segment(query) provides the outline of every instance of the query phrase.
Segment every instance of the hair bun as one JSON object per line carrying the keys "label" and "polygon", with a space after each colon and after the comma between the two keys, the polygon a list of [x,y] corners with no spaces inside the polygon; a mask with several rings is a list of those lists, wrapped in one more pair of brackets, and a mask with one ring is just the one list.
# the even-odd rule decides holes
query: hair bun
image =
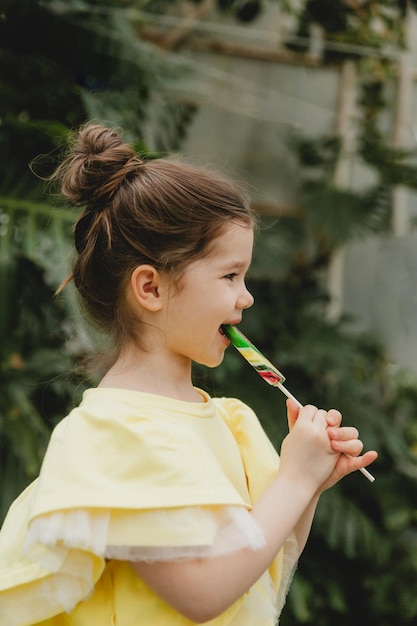
{"label": "hair bun", "polygon": [[75,138],[75,142],[68,158],[63,164],[63,170],[61,174],[61,192],[75,205],[87,205],[89,209],[100,209],[105,207],[112,199],[117,190],[129,174],[136,172],[143,163],[136,155],[132,147],[124,143],[116,132],[112,129],[99,125],[88,124],[80,129]]}

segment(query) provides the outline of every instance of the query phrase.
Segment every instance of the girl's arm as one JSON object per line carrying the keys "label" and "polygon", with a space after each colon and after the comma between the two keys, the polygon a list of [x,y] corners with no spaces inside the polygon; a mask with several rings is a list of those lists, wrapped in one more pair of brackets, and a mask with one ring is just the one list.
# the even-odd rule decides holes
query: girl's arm
{"label": "girl's arm", "polygon": [[[316,492],[296,524],[293,529],[297,545],[298,552],[298,556],[302,553],[308,538],[311,528],[319,498],[319,494]],[[301,409],[293,399],[286,399],[288,423],[290,433],[296,422]],[[329,420],[335,419],[335,416],[330,416],[327,412],[327,424]]]}
{"label": "girl's arm", "polygon": [[[133,567],[139,576],[163,599],[180,613],[196,623],[202,623],[218,616],[244,594],[266,570],[291,532],[296,531],[298,541],[305,541],[311,523],[313,503],[320,487],[332,473],[342,451],[336,452],[332,449],[327,432],[327,413],[308,405],[298,412],[297,420],[282,446],[279,472],[253,508],[251,514],[264,534],[265,546],[259,550],[241,549],[227,555],[204,559],[189,560],[181,562],[134,563]],[[349,467],[345,466],[346,474],[368,464],[374,459],[365,455],[361,457],[349,457]]]}
{"label": "girl's arm", "polygon": [[[297,541],[298,553],[301,554],[307,541],[310,531],[320,494],[334,485],[342,478],[352,471],[349,459],[346,455],[358,457],[363,449],[363,444],[358,438],[359,433],[356,428],[339,428],[343,417],[339,411],[333,409],[327,412],[328,433],[332,449],[336,452],[343,452],[335,465],[333,472],[319,488],[294,528],[294,533]],[[296,422],[300,409],[297,403],[291,399],[287,399],[287,405],[288,421],[290,432]],[[367,464],[371,463],[376,459],[377,454],[374,450],[366,454]]]}
{"label": "girl's arm", "polygon": [[189,560],[182,562],[158,562],[149,565],[143,562],[133,564],[134,570],[155,593],[187,618],[196,623],[204,623],[218,616],[236,601],[257,581],[273,560],[311,499],[311,490],[300,481],[299,483],[280,475],[266,490],[250,513],[263,531],[265,542],[265,546],[257,550],[241,549],[227,555],[204,559]]}
{"label": "girl's arm", "polygon": [[[358,457],[361,453],[363,449],[363,444],[358,438],[359,434],[356,428],[340,428],[342,417],[339,411],[332,409],[327,414],[328,433],[332,449],[336,452],[343,452],[336,463],[333,471],[327,479],[320,487],[298,522],[294,529],[300,555],[303,550],[309,534],[320,494],[330,488],[346,475],[355,470],[351,469],[351,462],[348,457]],[[288,419],[290,431],[297,419],[300,408],[292,399],[287,400]],[[370,451],[360,459],[367,458],[367,464],[372,463],[377,457],[376,451]]]}

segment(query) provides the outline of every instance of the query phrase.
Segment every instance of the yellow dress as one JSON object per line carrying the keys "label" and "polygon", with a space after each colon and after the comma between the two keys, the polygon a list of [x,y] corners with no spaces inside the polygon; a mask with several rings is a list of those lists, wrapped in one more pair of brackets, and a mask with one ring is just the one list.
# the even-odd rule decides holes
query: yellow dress
{"label": "yellow dress", "polygon": [[[54,428],[39,476],[12,505],[0,533],[0,626],[186,626],[192,623],[160,599],[134,572],[128,562],[208,558],[244,547],[255,550],[263,545],[263,535],[248,512],[278,470],[278,456],[253,411],[239,400],[223,398],[213,399],[198,389],[205,402],[192,403],[134,391],[98,388],[86,390],[81,404]],[[283,566],[284,547],[269,568],[248,593],[217,618],[209,622],[211,626],[273,626],[284,599],[296,553],[289,554],[289,567]]]}

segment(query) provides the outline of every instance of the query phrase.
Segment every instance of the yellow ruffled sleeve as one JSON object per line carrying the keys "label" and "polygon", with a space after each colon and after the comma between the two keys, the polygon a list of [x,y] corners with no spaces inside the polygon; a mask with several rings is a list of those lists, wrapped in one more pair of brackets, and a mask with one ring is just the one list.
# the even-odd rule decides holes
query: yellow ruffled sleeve
{"label": "yellow ruffled sleeve", "polygon": [[12,506],[0,534],[0,622],[2,626],[24,626],[45,620],[64,611],[69,612],[92,592],[105,567],[106,559],[147,560],[190,558],[212,556],[244,546],[254,549],[263,544],[263,538],[248,512],[252,505],[238,444],[212,401],[193,404],[129,391],[94,389],[85,393],[82,404],[58,425],[53,432],[39,477]]}
{"label": "yellow ruffled sleeve", "polygon": [[13,504],[5,521],[0,534],[0,625],[5,626],[27,626],[73,608],[72,598],[86,597],[102,574],[104,567],[105,559],[92,553],[87,553],[80,549],[69,549],[64,546],[56,546],[50,551],[47,546],[38,545],[33,558],[28,558],[25,548],[30,515],[36,483],[32,483]]}

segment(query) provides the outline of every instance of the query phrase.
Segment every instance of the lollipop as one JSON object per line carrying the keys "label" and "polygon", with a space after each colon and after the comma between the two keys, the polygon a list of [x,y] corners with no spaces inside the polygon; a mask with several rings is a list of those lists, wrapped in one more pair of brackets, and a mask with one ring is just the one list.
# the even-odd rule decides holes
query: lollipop
{"label": "lollipop", "polygon": [[[293,399],[301,409],[303,405],[286,389],[282,383],[286,380],[281,372],[249,341],[245,335],[234,326],[224,325],[222,329],[233,345],[239,352],[267,383],[278,388],[289,398]],[[360,468],[361,473],[372,482],[375,480],[374,476],[364,468]]]}

